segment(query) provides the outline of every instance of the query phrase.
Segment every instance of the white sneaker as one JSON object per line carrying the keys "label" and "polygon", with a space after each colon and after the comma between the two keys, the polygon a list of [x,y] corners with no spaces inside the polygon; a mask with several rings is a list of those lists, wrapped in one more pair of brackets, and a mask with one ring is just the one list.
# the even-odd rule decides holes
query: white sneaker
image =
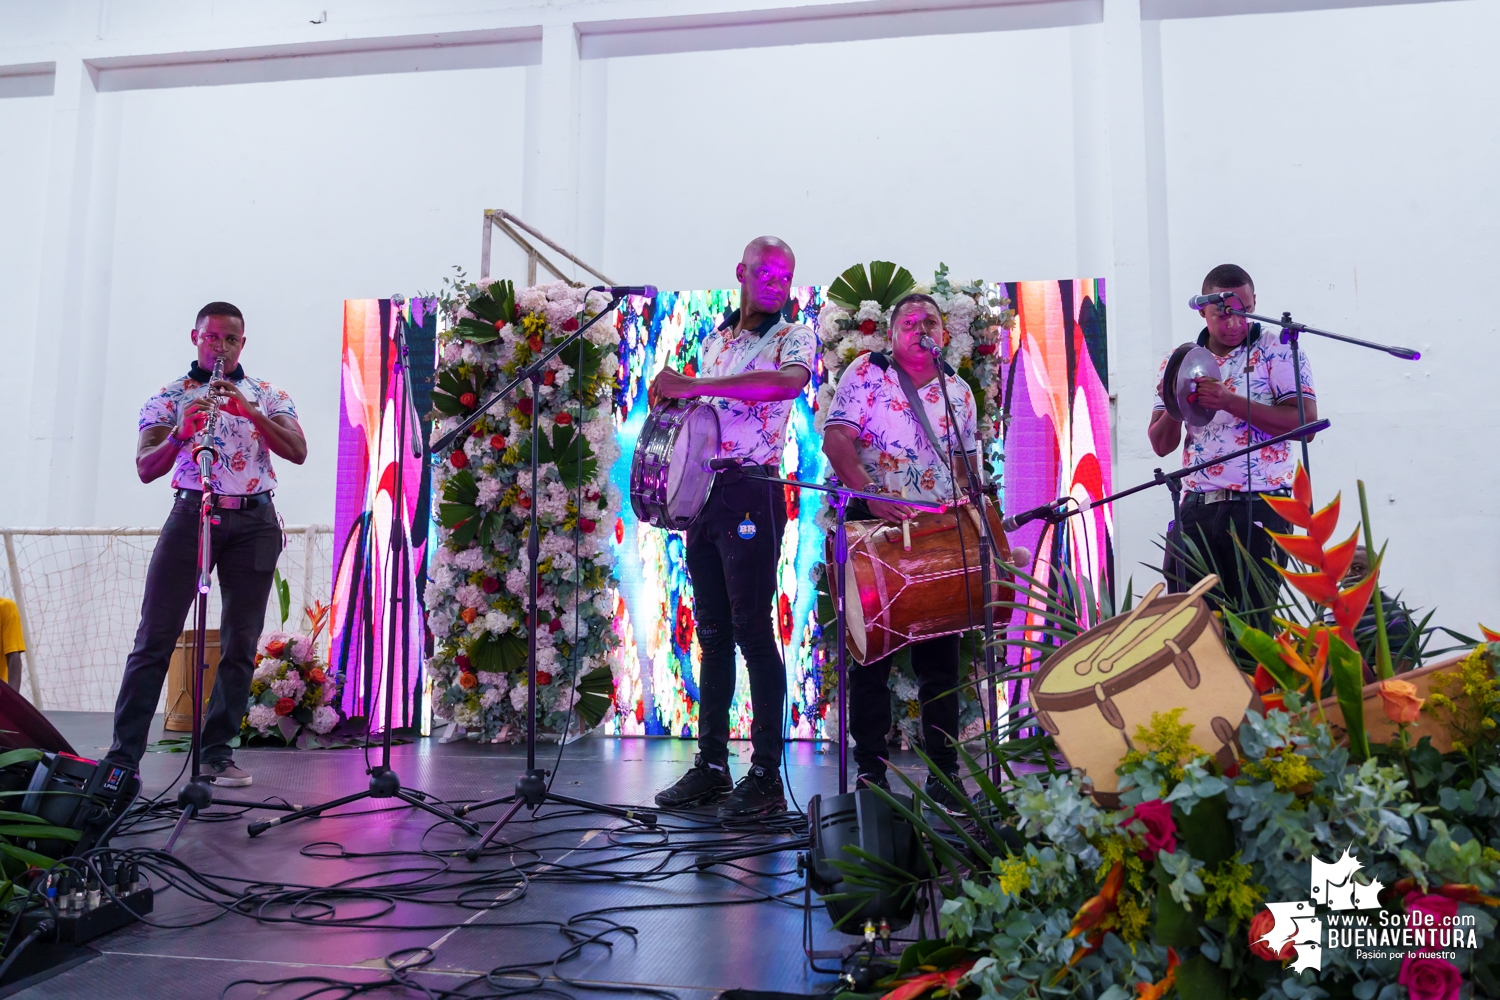
{"label": "white sneaker", "polygon": [[206,770],[210,781],[216,785],[226,787],[242,787],[251,785],[253,781],[252,775],[236,766],[232,761],[210,762]]}

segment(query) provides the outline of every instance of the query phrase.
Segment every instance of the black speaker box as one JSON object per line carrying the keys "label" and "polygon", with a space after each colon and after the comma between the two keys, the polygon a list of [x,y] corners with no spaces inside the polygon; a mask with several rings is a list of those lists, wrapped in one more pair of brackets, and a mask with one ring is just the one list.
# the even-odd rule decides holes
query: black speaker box
{"label": "black speaker box", "polygon": [[[860,899],[823,899],[835,927],[849,934],[862,934],[864,921],[886,919],[894,930],[907,925],[915,909],[916,897],[910,886],[897,889],[874,888],[849,882],[830,860],[856,866],[873,875],[891,876],[890,870],[882,870],[844,847],[855,847],[899,870],[916,873],[920,847],[912,826],[873,791],[863,789],[835,796],[814,795],[809,801],[807,811],[812,844],[808,877],[812,888],[824,897],[845,893],[860,894]],[[911,796],[897,795],[896,800],[911,809]]]}

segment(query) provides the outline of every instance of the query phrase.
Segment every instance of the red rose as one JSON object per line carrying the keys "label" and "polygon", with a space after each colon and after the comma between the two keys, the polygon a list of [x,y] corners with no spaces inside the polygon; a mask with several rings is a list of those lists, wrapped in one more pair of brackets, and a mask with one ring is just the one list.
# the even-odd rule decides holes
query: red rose
{"label": "red rose", "polygon": [[494,577],[485,577],[481,585],[484,592],[492,594],[497,592],[500,588],[500,581]]}
{"label": "red rose", "polygon": [[553,370],[547,370],[543,376],[543,385],[550,386],[554,385],[556,378],[556,372]]}
{"label": "red rose", "polygon": [[580,517],[578,521],[578,525],[581,531],[585,533],[591,533],[596,529],[597,523],[589,518]]}
{"label": "red rose", "polygon": [[307,673],[308,679],[314,683],[319,684],[325,683],[326,675],[322,667],[313,667]]}
{"label": "red rose", "polygon": [[506,321],[502,318],[494,321],[493,325],[496,330],[500,330],[506,325]]}
{"label": "red rose", "polygon": [[587,500],[592,503],[598,502],[601,495],[598,491],[591,491],[586,494]]}
{"label": "red rose", "polygon": [[483,436],[484,432],[482,428],[479,424],[475,424],[472,428],[470,433],[472,437],[478,438]]}
{"label": "red rose", "polygon": [[462,470],[468,466],[469,462],[468,456],[460,449],[455,449],[450,455],[449,460],[452,466],[456,469]]}
{"label": "red rose", "polygon": [[530,497],[523,494],[518,497],[517,504],[522,510],[528,510],[531,508],[532,502]]}
{"label": "red rose", "polygon": [[466,392],[460,395],[459,400],[460,404],[466,408],[471,408],[475,406],[477,402],[477,397],[475,393],[471,392]]}
{"label": "red rose", "polygon": [[549,632],[555,633],[561,630],[563,626],[560,618],[552,618],[548,623]]}
{"label": "red rose", "polygon": [[1457,901],[1445,895],[1431,894],[1424,895],[1413,891],[1407,893],[1404,900],[1406,910],[1409,915],[1421,914],[1420,919],[1414,916],[1413,926],[1433,928],[1453,927],[1457,911]]}
{"label": "red rose", "polygon": [[280,699],[275,703],[274,710],[276,715],[281,716],[289,716],[295,708],[295,701],[291,698],[285,697]]}
{"label": "red rose", "polygon": [[1295,945],[1289,941],[1277,952],[1272,950],[1268,943],[1263,940],[1274,928],[1276,921],[1275,916],[1268,910],[1261,910],[1256,913],[1250,921],[1247,937],[1251,951],[1259,957],[1268,961],[1288,961],[1296,955]]}
{"label": "red rose", "polygon": [[860,332],[867,335],[874,334],[877,328],[877,324],[875,320],[867,319],[860,323],[858,328]]}
{"label": "red rose", "polygon": [[543,346],[543,339],[538,335],[533,335],[528,338],[527,345],[532,352],[539,352]]}
{"label": "red rose", "polygon": [[491,435],[489,443],[496,450],[504,450],[506,446],[506,441],[505,437],[499,434]]}
{"label": "red rose", "polygon": [[1131,814],[1119,824],[1123,826],[1139,820],[1146,828],[1144,837],[1146,850],[1142,857],[1153,856],[1163,851],[1170,854],[1175,853],[1176,839],[1176,827],[1171,815],[1171,805],[1161,800],[1152,800],[1136,805]]}
{"label": "red rose", "polygon": [[538,686],[542,686],[549,685],[552,680],[552,676],[549,672],[539,670],[536,675],[537,682]]}
{"label": "red rose", "polygon": [[274,658],[280,658],[285,650],[286,646],[286,642],[282,640],[274,640],[267,643],[266,648],[266,654]]}
{"label": "red rose", "polygon": [[1418,953],[1407,953],[1402,962],[1397,982],[1408,989],[1410,1000],[1459,1000],[1462,977],[1458,968],[1444,959],[1418,957]]}
{"label": "red rose", "polygon": [[519,412],[526,416],[531,416],[533,409],[532,401],[528,398],[523,398],[517,401],[516,407]]}
{"label": "red rose", "polygon": [[576,331],[579,327],[579,323],[577,317],[569,317],[561,326],[561,330],[564,332],[571,332]]}
{"label": "red rose", "polygon": [[478,683],[477,677],[472,673],[468,672],[464,672],[459,675],[458,682],[461,688],[468,690],[474,689]]}
{"label": "red rose", "polygon": [[998,345],[994,344],[983,343],[976,346],[976,353],[983,355],[990,355],[995,353]]}
{"label": "red rose", "polygon": [[455,662],[461,671],[468,671],[472,669],[472,664],[470,659],[466,654],[460,653],[455,656]]}
{"label": "red rose", "polygon": [[572,416],[566,412],[560,412],[555,418],[555,424],[562,426],[566,426],[572,423]]}

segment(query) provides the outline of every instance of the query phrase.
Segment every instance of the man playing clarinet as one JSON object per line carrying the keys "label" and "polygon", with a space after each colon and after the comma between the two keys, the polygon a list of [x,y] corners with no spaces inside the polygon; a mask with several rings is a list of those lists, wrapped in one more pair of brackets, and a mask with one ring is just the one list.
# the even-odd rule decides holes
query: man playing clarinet
{"label": "man playing clarinet", "polygon": [[[686,532],[686,564],[692,586],[701,659],[699,674],[699,750],[692,768],[673,785],[657,794],[656,803],[663,808],[686,808],[721,801],[717,814],[725,820],[744,820],[784,813],[786,804],[780,775],[786,678],[772,618],[780,544],[787,514],[781,487],[752,479],[754,475],[779,476],[791,403],[809,382],[818,345],[810,327],[781,317],[792,287],[795,258],[790,248],[776,237],[759,237],[747,246],[737,267],[741,304],[702,345],[700,374],[696,377],[665,368],[650,385],[650,405],[669,399],[705,399],[719,411],[720,457],[738,460],[741,470],[721,473],[698,519]],[[729,712],[735,688],[735,645],[746,659],[752,704],[752,766],[736,785],[728,771]]]}
{"label": "man playing clarinet", "polygon": [[[149,399],[141,409],[136,464],[141,481],[148,484],[171,472],[175,501],[156,544],[148,570],[140,624],[126,666],[115,710],[113,744],[106,758],[137,766],[145,746],[172,653],[197,592],[198,531],[202,491],[194,444],[206,425],[209,394],[217,395],[221,402],[212,444],[216,453],[211,484],[215,505],[210,546],[221,590],[220,661],[202,732],[202,763],[214,784],[234,787],[251,785],[252,776],[235,765],[229,741],[237,734],[246,710],[256,651],[283,537],[271,497],[277,483],[271,460],[272,454],[301,465],[308,449],[290,395],[263,380],[247,377],[239,360],[246,341],[242,311],[227,302],[211,302],[200,310],[190,337],[197,354],[190,370]],[[222,379],[213,380],[211,373],[216,361],[222,360]]]}
{"label": "man playing clarinet", "polygon": [[[925,336],[938,346],[947,342],[940,309],[930,296],[912,293],[895,304],[890,322],[891,354],[866,353],[850,364],[840,379],[825,429],[824,451],[841,483],[857,491],[890,493],[892,500],[850,501],[847,516],[852,520],[880,518],[896,525],[916,514],[900,500],[953,503],[960,497],[956,484],[965,482],[965,456],[977,463],[975,399],[966,381],[949,371],[940,372],[931,350],[920,344]],[[959,706],[955,690],[959,685],[960,635],[954,634],[915,643],[909,649],[918,681],[923,743],[931,762],[962,789],[955,739],[959,729]],[[849,679],[850,727],[859,782],[890,790],[886,776],[887,738],[892,722],[888,679],[893,656],[852,668]],[[935,776],[929,776],[925,789],[940,805],[957,811],[964,807]],[[939,377],[944,379],[957,423],[950,422]]]}

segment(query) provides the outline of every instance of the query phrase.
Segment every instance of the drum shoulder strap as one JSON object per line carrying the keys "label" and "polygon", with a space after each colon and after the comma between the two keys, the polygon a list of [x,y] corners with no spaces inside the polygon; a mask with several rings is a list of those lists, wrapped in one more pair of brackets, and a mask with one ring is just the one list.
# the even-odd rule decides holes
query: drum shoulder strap
{"label": "drum shoulder strap", "polygon": [[[895,372],[903,392],[928,441],[939,458],[946,459],[946,449],[934,431],[924,404],[912,379],[897,363],[892,366]],[[938,377],[944,377],[940,371]]]}
{"label": "drum shoulder strap", "polygon": [[792,325],[783,319],[779,319],[752,344],[750,348],[741,354],[726,374],[731,376],[739,374],[746,370],[771,342],[779,337],[786,329]]}

